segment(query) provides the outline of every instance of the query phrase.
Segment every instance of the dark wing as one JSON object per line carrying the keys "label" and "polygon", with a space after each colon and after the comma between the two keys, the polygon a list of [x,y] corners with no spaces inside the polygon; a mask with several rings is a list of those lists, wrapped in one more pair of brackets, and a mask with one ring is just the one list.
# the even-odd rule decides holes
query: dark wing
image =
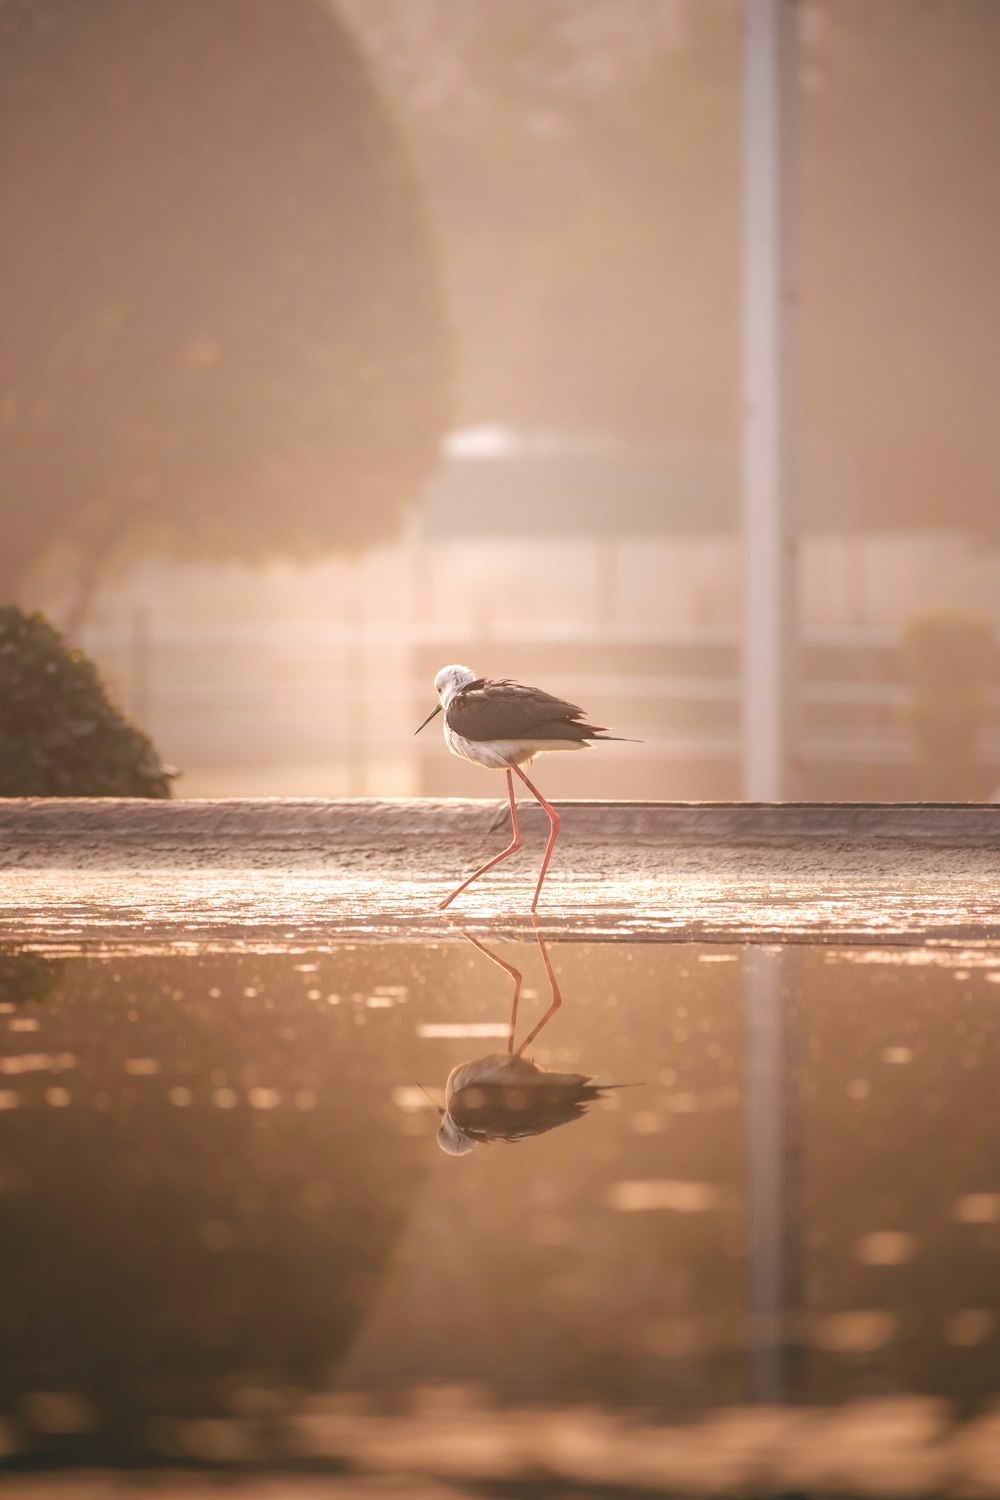
{"label": "dark wing", "polygon": [[509,1142],[540,1134],[583,1116],[592,1102],[602,1096],[602,1088],[587,1081],[565,1084],[511,1084],[479,1083],[460,1089],[449,1102],[449,1113],[461,1131],[480,1143],[502,1140]]}
{"label": "dark wing", "polygon": [[471,741],[523,739],[582,741],[603,734],[605,729],[585,722],[582,708],[538,689],[507,680],[496,681],[481,679],[470,684],[455,695],[446,711],[447,724],[454,732]]}

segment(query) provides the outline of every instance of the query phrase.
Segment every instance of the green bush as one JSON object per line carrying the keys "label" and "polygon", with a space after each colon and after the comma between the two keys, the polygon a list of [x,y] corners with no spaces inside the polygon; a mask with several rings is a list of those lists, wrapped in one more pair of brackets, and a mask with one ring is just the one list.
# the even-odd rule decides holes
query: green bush
{"label": "green bush", "polygon": [[164,769],[151,742],[111,702],[94,665],[82,652],[70,650],[60,635],[41,614],[28,615],[15,606],[0,607],[0,796],[66,796],[169,797],[171,773]]}

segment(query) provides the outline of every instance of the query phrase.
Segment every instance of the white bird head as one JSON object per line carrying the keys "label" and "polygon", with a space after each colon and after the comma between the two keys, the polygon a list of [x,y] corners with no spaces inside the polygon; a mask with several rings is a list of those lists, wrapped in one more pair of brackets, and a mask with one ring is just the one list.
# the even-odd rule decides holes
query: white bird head
{"label": "white bird head", "polygon": [[477,1142],[460,1129],[449,1114],[444,1113],[437,1134],[438,1144],[443,1151],[452,1156],[458,1156],[469,1153],[475,1146]]}
{"label": "white bird head", "polygon": [[439,697],[439,704],[426,718],[415,733],[419,733],[438,713],[447,708],[453,698],[463,687],[476,680],[476,673],[466,666],[458,664],[453,664],[441,668],[435,677],[434,688]]}
{"label": "white bird head", "polygon": [[434,688],[439,697],[442,707],[446,707],[456,693],[471,682],[476,681],[476,673],[468,667],[460,664],[452,664],[439,669],[434,681]]}

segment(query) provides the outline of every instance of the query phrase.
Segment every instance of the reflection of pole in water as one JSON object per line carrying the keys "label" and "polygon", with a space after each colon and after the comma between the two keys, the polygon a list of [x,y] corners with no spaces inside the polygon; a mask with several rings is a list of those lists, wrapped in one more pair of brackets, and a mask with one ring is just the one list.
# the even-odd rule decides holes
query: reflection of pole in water
{"label": "reflection of pole in water", "polygon": [[796,1331],[789,1326],[797,1301],[796,1229],[798,1146],[789,1062],[790,1032],[783,994],[784,954],[751,949],[744,962],[745,1023],[745,1120],[747,1152],[748,1341],[751,1397],[759,1403],[774,1402],[795,1394],[797,1384],[790,1363],[790,1342]]}

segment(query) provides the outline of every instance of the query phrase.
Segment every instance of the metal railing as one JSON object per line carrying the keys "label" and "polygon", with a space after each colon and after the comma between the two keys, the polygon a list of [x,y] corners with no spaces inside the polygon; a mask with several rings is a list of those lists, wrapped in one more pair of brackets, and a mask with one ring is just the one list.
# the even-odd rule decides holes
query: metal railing
{"label": "metal railing", "polygon": [[[709,627],[656,632],[584,627],[526,630],[470,639],[467,627],[353,627],[286,624],[193,628],[159,627],[140,617],[130,631],[91,628],[80,643],[99,663],[118,698],[164,750],[166,757],[182,765],[401,760],[412,764],[419,787],[440,750],[436,737],[412,737],[433,700],[432,675],[443,662],[460,656],[479,668],[547,685],[643,741],[628,750],[633,768],[653,761],[728,766],[734,775],[740,753],[739,641],[735,631]],[[852,628],[807,631],[802,650],[799,758],[803,766],[900,767],[912,761],[913,751],[904,716],[908,697],[896,631]],[[984,762],[1000,767],[1000,696],[979,748]]]}

